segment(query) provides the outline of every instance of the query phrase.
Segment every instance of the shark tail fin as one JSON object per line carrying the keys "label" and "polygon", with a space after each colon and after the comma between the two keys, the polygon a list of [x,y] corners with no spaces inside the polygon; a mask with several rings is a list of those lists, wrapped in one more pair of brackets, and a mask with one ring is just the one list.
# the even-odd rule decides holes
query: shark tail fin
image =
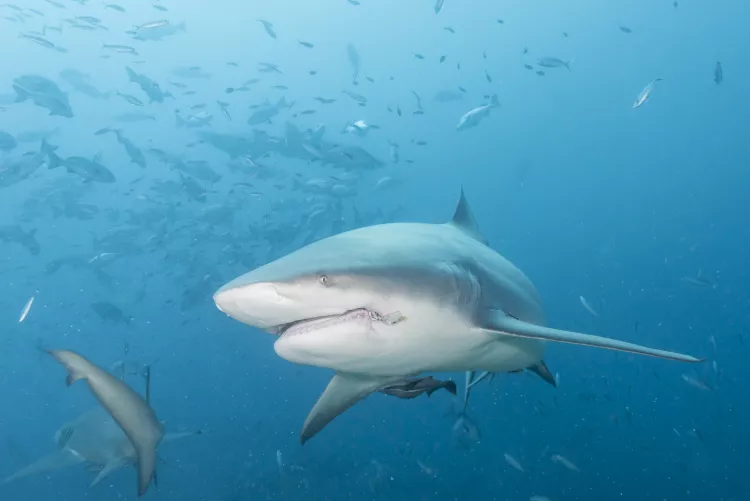
{"label": "shark tail fin", "polygon": [[18,85],[14,85],[13,88],[16,93],[16,98],[15,96],[14,101],[15,103],[19,103],[24,101],[30,98],[30,94],[24,89]]}
{"label": "shark tail fin", "polygon": [[587,346],[679,361],[696,363],[704,361],[688,355],[651,348],[635,344],[604,337],[557,329],[536,325],[521,321],[502,312],[494,312],[487,320],[484,330],[502,336],[507,336],[541,340]]}
{"label": "shark tail fin", "polygon": [[41,142],[40,152],[44,155],[46,155],[49,163],[48,168],[53,169],[60,166],[62,162],[61,158],[55,153],[58,147],[50,144],[44,137]]}
{"label": "shark tail fin", "polygon": [[500,104],[499,99],[497,94],[493,94],[490,99],[490,105],[493,107],[500,107]]}
{"label": "shark tail fin", "polygon": [[142,496],[147,490],[152,481],[156,478],[156,464],[157,460],[156,447],[152,446],[145,449],[141,449],[137,451],[138,459],[137,467],[138,473],[138,497]]}
{"label": "shark tail fin", "polygon": [[[342,373],[337,373],[332,379],[327,387],[310,412],[303,426],[300,438],[302,445],[319,432],[334,419],[359,401],[378,389],[394,381],[394,378],[385,378],[365,377]],[[403,378],[395,378],[396,381]]]}

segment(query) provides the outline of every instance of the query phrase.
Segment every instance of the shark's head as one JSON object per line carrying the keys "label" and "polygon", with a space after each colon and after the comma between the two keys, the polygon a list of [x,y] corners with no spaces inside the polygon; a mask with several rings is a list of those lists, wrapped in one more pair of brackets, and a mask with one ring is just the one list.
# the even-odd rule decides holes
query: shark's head
{"label": "shark's head", "polygon": [[322,241],[308,246],[238,277],[225,285],[215,293],[214,298],[217,307],[232,318],[275,334],[280,334],[294,323],[304,320],[322,318],[344,314],[348,311],[366,307],[366,300],[360,273],[352,268],[343,255],[338,263],[331,254],[337,254],[335,247],[327,249],[332,253],[325,252],[321,245],[328,242]]}
{"label": "shark's head", "polygon": [[[333,355],[351,359],[382,347],[384,332],[392,324],[393,270],[379,262],[377,257],[383,255],[382,249],[373,249],[369,252],[362,252],[361,242],[356,231],[328,238],[307,246],[241,276],[225,285],[214,294],[214,301],[220,310],[234,319],[280,336],[275,345],[277,353],[282,357],[293,362],[314,365],[327,365]],[[361,250],[356,253],[348,251],[355,245]]]}

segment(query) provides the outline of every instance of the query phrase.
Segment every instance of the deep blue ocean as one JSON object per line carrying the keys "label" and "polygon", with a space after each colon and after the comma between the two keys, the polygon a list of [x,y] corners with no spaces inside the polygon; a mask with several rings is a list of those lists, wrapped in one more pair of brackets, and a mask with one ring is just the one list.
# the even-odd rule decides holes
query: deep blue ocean
{"label": "deep blue ocean", "polygon": [[[750,398],[750,277],[749,256],[750,117],[750,4],[736,0],[529,1],[454,0],[217,0],[9,0],[0,11],[0,501],[136,500],[136,470],[129,461],[91,486],[104,463],[64,448],[90,430],[75,421],[100,406],[83,381],[66,388],[65,371],[44,349],[74,350],[144,394],[150,369],[150,404],[169,432],[188,435],[159,445],[158,479],[143,499],[191,501],[297,500],[480,501],[743,501],[750,498]],[[332,376],[331,370],[289,363],[274,352],[274,337],[218,312],[211,295],[227,281],[315,241],[356,228],[392,222],[444,223],[451,219],[462,189],[490,246],[524,271],[540,293],[549,325],[695,355],[705,362],[691,364],[570,345],[548,343],[544,358],[558,384],[556,389],[529,372],[496,374],[473,387],[466,415],[460,414],[464,373],[432,374],[459,386],[456,398],[444,390],[407,401],[376,393],[359,402],[301,447],[301,424]],[[120,457],[106,434],[93,434],[86,449]],[[43,466],[27,475],[13,475],[32,464]]]}

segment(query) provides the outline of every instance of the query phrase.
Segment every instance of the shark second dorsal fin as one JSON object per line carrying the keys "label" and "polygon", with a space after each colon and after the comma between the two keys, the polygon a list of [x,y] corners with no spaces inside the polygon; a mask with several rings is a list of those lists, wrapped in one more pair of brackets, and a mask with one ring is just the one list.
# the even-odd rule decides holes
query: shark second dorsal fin
{"label": "shark second dorsal fin", "polygon": [[450,224],[460,229],[475,239],[484,244],[488,244],[486,239],[479,229],[472,211],[469,205],[462,187],[459,201],[452,219],[449,224]]}

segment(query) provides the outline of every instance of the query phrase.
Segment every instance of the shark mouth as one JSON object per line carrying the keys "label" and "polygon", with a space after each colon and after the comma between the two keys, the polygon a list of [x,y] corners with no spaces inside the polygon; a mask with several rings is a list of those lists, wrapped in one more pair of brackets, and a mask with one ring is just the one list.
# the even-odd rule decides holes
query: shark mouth
{"label": "shark mouth", "polygon": [[357,321],[381,322],[387,325],[391,325],[402,321],[406,319],[399,311],[385,316],[374,311],[363,308],[350,310],[342,314],[317,317],[303,319],[274,327],[271,331],[281,336],[291,336],[303,334],[325,328],[331,327],[343,323]]}

